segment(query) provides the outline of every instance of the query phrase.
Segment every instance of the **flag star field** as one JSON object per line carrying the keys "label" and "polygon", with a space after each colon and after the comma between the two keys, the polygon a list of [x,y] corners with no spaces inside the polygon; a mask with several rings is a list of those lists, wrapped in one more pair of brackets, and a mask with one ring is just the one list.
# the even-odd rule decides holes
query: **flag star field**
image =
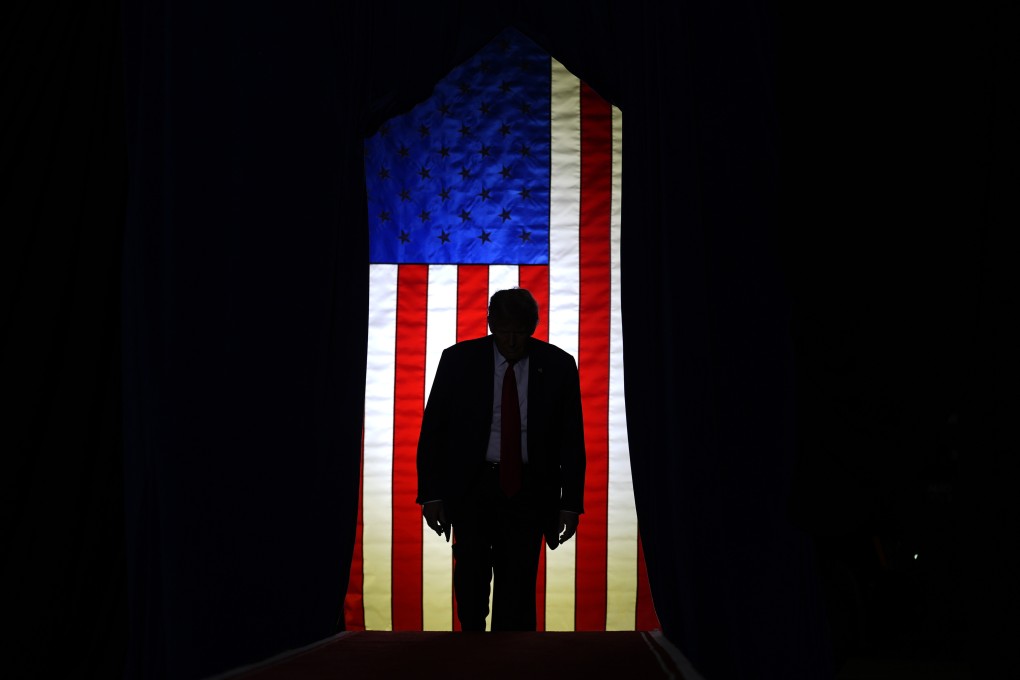
{"label": "flag star field", "polygon": [[505,38],[493,42],[438,83],[432,97],[408,114],[389,121],[366,145],[366,177],[369,202],[370,262],[379,263],[547,264],[549,259],[550,87],[549,56],[526,43]]}

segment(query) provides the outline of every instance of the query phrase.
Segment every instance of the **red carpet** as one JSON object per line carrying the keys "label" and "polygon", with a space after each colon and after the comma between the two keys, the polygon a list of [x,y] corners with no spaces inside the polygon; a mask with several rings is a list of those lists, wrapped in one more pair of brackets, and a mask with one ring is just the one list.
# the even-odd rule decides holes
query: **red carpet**
{"label": "red carpet", "polygon": [[398,632],[367,632],[344,633],[303,649],[290,652],[256,665],[236,670],[219,678],[255,680],[362,678],[378,679],[399,678],[429,679],[480,678],[495,680],[506,678],[533,680],[537,678],[619,678],[632,679],[657,678],[697,679],[685,661],[660,635],[643,632],[502,633]]}

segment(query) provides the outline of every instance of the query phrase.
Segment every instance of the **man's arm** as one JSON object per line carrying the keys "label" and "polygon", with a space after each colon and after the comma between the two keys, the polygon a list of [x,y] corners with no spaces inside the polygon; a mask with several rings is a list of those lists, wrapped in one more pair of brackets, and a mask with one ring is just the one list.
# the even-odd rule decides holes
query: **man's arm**
{"label": "man's arm", "polygon": [[446,541],[450,540],[451,526],[446,514],[443,500],[446,492],[447,457],[449,453],[449,444],[447,436],[448,412],[451,407],[454,383],[450,355],[445,350],[441,357],[424,412],[417,451],[418,495],[416,501],[422,505],[422,514],[428,526],[439,535],[445,535]]}
{"label": "man's arm", "polygon": [[[564,391],[557,419],[558,427],[557,447],[559,455],[562,486],[560,509],[576,514],[584,513],[583,500],[586,462],[582,407],[578,371],[572,357],[567,356],[564,383]],[[574,534],[571,530],[564,540],[568,539]],[[573,530],[577,527],[576,516],[573,522]],[[561,524],[565,522],[561,515]]]}
{"label": "man's arm", "polygon": [[448,412],[452,398],[453,375],[448,351],[444,351],[441,357],[423,415],[416,457],[418,489],[417,502],[423,505],[431,501],[442,500],[445,496],[445,476],[447,469],[448,442],[447,441]]}
{"label": "man's arm", "polygon": [[444,505],[442,500],[435,500],[424,503],[422,507],[423,515],[428,526],[439,535],[444,535],[448,543],[450,539],[450,524],[446,517]]}
{"label": "man's arm", "polygon": [[557,533],[559,537],[559,544],[561,545],[574,536],[577,530],[579,522],[579,514],[568,510],[559,510],[559,516]]}
{"label": "man's arm", "polygon": [[561,484],[561,495],[557,526],[557,540],[548,546],[553,549],[571,539],[576,533],[579,523],[579,516],[583,511],[583,497],[586,460],[585,456],[583,422],[578,371],[575,363],[569,355],[565,355],[564,366],[564,389],[554,421],[559,426],[554,440],[559,456]]}

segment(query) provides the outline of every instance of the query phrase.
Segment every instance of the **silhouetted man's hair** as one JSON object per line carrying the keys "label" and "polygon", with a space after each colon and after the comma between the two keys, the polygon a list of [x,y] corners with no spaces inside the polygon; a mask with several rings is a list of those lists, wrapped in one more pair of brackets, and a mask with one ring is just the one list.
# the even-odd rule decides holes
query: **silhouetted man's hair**
{"label": "silhouetted man's hair", "polygon": [[488,315],[490,322],[494,319],[504,320],[528,325],[530,333],[533,333],[538,324],[539,316],[539,310],[538,305],[530,291],[522,288],[516,288],[497,291],[491,298],[488,309]]}

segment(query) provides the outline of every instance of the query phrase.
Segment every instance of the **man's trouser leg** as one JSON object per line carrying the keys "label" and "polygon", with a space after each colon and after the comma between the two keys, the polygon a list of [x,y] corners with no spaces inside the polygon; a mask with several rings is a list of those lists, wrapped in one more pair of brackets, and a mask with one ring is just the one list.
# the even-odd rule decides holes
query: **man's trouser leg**
{"label": "man's trouser leg", "polygon": [[493,560],[494,582],[492,627],[493,631],[534,631],[536,627],[536,585],[538,564],[543,543],[540,519],[537,486],[530,477],[526,467],[522,490],[511,499],[501,499],[497,512],[499,529],[493,543]]}
{"label": "man's trouser leg", "polygon": [[491,548],[495,514],[494,499],[491,492],[491,475],[487,473],[480,478],[467,495],[456,507],[456,515],[452,520],[454,541],[453,552],[455,560],[454,585],[458,617],[463,631],[485,631],[485,618],[488,614],[489,592],[492,575],[492,552]]}
{"label": "man's trouser leg", "polygon": [[513,499],[506,499],[499,487],[498,467],[490,465],[457,510],[457,517],[453,520],[455,565],[454,582],[459,618],[463,631],[485,630],[490,584],[494,581],[492,630],[536,630],[535,590],[542,535],[539,519],[537,486],[525,467],[522,490]]}

